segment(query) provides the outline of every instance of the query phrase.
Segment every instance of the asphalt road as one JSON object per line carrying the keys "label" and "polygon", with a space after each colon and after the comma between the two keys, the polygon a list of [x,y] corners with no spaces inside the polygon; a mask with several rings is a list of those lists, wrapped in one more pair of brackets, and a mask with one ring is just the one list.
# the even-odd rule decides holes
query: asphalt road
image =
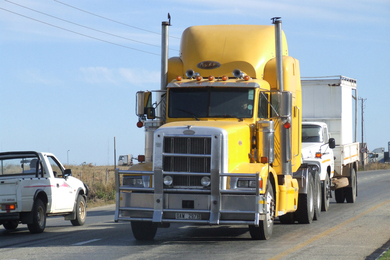
{"label": "asphalt road", "polygon": [[358,172],[358,196],[355,204],[338,204],[332,199],[329,212],[322,212],[319,220],[307,225],[294,224],[290,225],[282,225],[276,221],[272,238],[267,241],[255,241],[251,240],[248,229],[240,226],[224,226],[216,227],[173,224],[167,229],[159,229],[154,241],[146,242],[137,242],[132,235],[130,224],[125,222],[114,223],[114,205],[89,210],[86,224],[81,227],[73,227],[69,221],[64,221],[62,217],[48,218],[45,232],[41,234],[30,235],[26,225],[20,225],[16,231],[7,231],[1,226],[0,231],[0,259],[6,260],[17,259],[84,259],[88,260],[113,259],[255,259],[376,259],[382,251],[390,245],[390,171]]}

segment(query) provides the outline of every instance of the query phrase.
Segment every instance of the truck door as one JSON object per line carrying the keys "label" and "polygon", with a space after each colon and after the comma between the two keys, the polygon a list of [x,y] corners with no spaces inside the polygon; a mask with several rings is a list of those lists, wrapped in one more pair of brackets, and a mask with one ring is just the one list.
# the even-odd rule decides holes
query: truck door
{"label": "truck door", "polygon": [[55,212],[68,212],[73,210],[75,199],[75,192],[68,182],[64,177],[64,173],[62,168],[58,162],[55,157],[48,156],[49,161],[53,172],[54,178],[50,178],[51,180],[52,198],[52,202],[54,206]]}

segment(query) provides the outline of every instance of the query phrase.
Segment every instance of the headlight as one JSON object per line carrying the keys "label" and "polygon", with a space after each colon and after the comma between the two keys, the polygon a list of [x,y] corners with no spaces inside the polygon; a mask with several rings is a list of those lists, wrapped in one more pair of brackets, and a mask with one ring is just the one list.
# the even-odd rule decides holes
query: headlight
{"label": "headlight", "polygon": [[210,186],[211,181],[210,178],[211,177],[205,176],[201,179],[201,182],[202,186],[206,187]]}
{"label": "headlight", "polygon": [[134,187],[139,187],[141,188],[146,187],[150,187],[150,176],[124,176],[123,179],[123,185],[126,185]]}
{"label": "headlight", "polygon": [[171,186],[173,182],[173,178],[170,176],[168,175],[164,177],[163,182],[164,180],[164,185],[169,186]]}

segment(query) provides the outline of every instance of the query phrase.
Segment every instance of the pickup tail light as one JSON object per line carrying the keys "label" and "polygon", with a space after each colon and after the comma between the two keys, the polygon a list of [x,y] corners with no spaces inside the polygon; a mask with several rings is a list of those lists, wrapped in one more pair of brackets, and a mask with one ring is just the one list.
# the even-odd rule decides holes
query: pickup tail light
{"label": "pickup tail light", "polygon": [[1,205],[1,209],[2,211],[6,211],[8,212],[12,210],[15,210],[16,208],[16,204],[3,204]]}

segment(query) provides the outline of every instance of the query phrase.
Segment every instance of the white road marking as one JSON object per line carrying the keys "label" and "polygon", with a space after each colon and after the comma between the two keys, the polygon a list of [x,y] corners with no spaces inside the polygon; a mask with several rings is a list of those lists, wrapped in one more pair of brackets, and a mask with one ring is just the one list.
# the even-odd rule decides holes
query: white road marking
{"label": "white road marking", "polygon": [[87,240],[89,241],[80,242],[72,245],[74,246],[78,246],[94,242],[101,240],[102,239],[91,239],[93,240]]}

